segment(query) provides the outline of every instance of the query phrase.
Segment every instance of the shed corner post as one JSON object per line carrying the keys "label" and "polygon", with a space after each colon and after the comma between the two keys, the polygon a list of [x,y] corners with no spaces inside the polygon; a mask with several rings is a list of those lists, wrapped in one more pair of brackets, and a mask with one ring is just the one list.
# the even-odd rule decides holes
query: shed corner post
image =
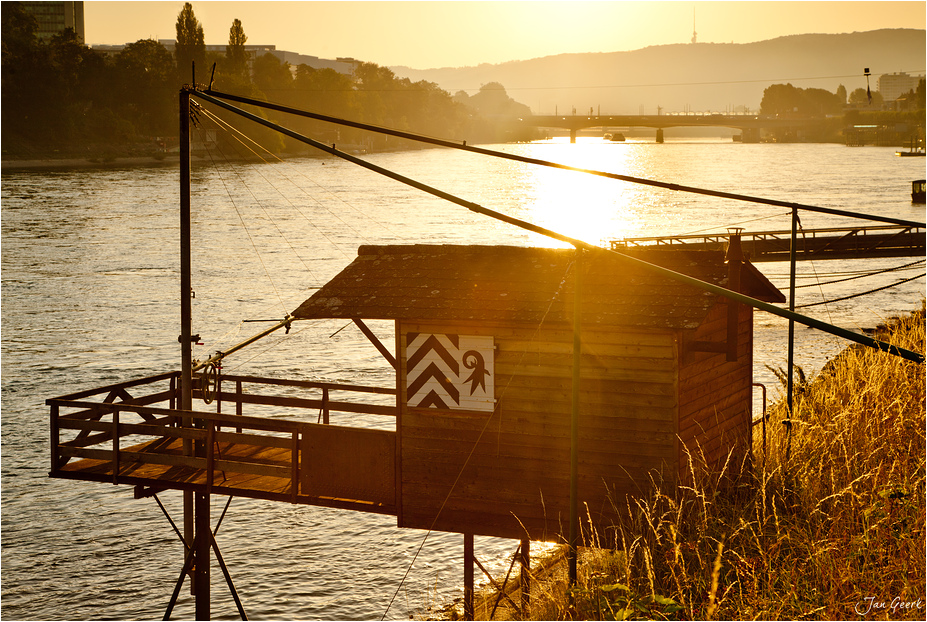
{"label": "shed corner post", "polygon": [[474,537],[473,533],[465,533],[464,536],[464,620],[474,620],[475,611],[474,606]]}

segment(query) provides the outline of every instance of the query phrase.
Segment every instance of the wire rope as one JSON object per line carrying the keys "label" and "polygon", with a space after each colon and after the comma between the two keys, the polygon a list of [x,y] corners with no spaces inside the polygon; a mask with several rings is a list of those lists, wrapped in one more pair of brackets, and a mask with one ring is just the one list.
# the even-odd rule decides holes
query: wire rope
{"label": "wire rope", "polygon": [[217,171],[217,175],[225,190],[230,202],[239,218],[243,228],[268,279],[280,304],[283,309],[284,313],[288,312],[278,289],[268,269],[249,229],[233,197],[230,189],[221,174],[218,173],[218,169],[212,156],[212,150],[207,150],[210,156],[210,159]]}
{"label": "wire rope", "polygon": [[[609,253],[648,271],[723,297],[800,323],[912,361],[924,362],[924,354],[890,344],[774,305],[645,261],[640,259],[601,247],[536,224],[478,204],[352,155],[232,105],[205,92],[195,91],[196,96],[278,132],[389,178],[477,213],[528,231],[587,250]],[[713,191],[578,168],[527,158],[515,158],[527,162],[569,170],[574,170],[620,180],[634,180],[639,183],[702,194],[806,210],[918,227],[926,227],[923,223],[780,201]],[[283,110],[306,116],[304,111],[222,93],[223,98],[251,103],[267,108]],[[509,157],[510,154],[470,148],[475,152],[494,154],[498,157]],[[380,128],[376,131],[391,133],[395,131]],[[340,123],[354,124],[340,119]]]}
{"label": "wire rope", "polygon": [[[915,270],[919,264],[924,264],[924,260],[919,260],[919,261],[901,266],[876,271],[868,272],[844,278],[831,281],[825,281],[819,285],[828,285],[845,282],[862,278],[893,272],[904,270]],[[811,287],[816,286],[816,283],[797,285],[795,289]]]}
{"label": "wire rope", "polygon": [[[827,304],[820,278],[818,277],[814,261],[809,258],[809,262],[821,297],[824,302],[819,304],[824,304],[828,319],[828,320],[832,325],[834,322],[829,307]],[[796,214],[797,224],[802,236],[803,246],[807,239],[805,231],[801,222],[800,218],[797,218],[797,212]],[[832,342],[835,340],[835,336],[830,336]]]}
{"label": "wire rope", "polygon": [[[236,128],[215,115],[211,115],[218,121],[227,126],[228,130],[235,132],[253,143],[272,157],[280,164],[289,168],[317,187],[332,194],[328,189],[306,175],[304,171],[300,170],[274,154],[265,147]],[[367,237],[360,231],[353,227],[341,218],[338,213],[328,208],[291,179],[286,179],[307,198],[311,200],[320,207],[326,210],[329,214],[363,239],[369,241]],[[399,237],[397,233],[381,222],[367,214],[352,204],[333,194],[339,201],[367,219],[382,227],[395,237]],[[348,256],[330,238],[315,225],[309,217],[300,210],[298,206],[292,203],[287,196],[275,187],[282,197],[308,222],[336,247],[343,255]],[[268,160],[261,158],[264,163]]]}
{"label": "wire rope", "polygon": [[[724,80],[701,82],[656,83],[644,83],[601,85],[575,85],[541,86],[506,87],[506,91],[530,90],[570,90],[593,89],[626,88],[679,87],[704,86],[711,86],[736,84],[789,82],[834,79],[859,78],[859,74],[825,76],[736,80]],[[395,92],[432,92],[427,88],[417,88],[413,87],[403,88],[384,88],[376,89],[366,88],[324,89],[327,92],[380,93]],[[449,87],[443,90],[448,92],[469,91],[480,91],[482,87]],[[292,93],[293,89],[267,89],[264,93]],[[323,92],[323,89],[307,89],[297,89],[297,92],[316,93]],[[904,71],[909,74],[924,74],[924,69]]]}
{"label": "wire rope", "polygon": [[[264,201],[260,200],[255,194],[250,185],[236,171],[236,175],[247,190],[254,200],[255,204],[259,206],[266,217],[289,247],[293,254],[299,261],[313,280],[318,280],[317,276],[299,253],[296,248],[281,228],[278,222],[268,211]],[[285,194],[269,179],[258,169],[252,166],[251,170],[261,177],[274,191],[296,209]],[[337,245],[320,230],[319,231],[337,250]]]}
{"label": "wire rope", "polygon": [[[261,177],[265,182],[273,188],[276,193],[294,209],[339,252],[347,257],[343,250],[302,212],[299,208],[292,203],[287,195],[283,192],[257,168],[251,165],[251,170]],[[248,184],[239,175],[239,179],[248,190],[257,204],[261,206],[266,216],[270,220],[296,256],[314,279],[316,278],[312,271],[305,262],[267,211],[262,202],[256,197]],[[239,130],[212,114],[215,121],[222,123],[228,133],[233,132],[247,139],[281,162],[282,160]],[[247,148],[249,152],[253,153],[266,164],[272,164],[258,154],[258,153],[246,145],[236,136],[232,135]],[[358,235],[362,235],[352,228]]]}
{"label": "wire rope", "polygon": [[[921,228],[927,227],[927,224],[908,220],[802,204],[792,202],[714,190],[603,171],[583,168],[521,155],[466,145],[466,141],[458,142],[432,138],[419,134],[353,121],[251,98],[211,90],[193,92],[196,96],[283,134],[311,145],[318,149],[395,179],[402,176],[335,149],[334,145],[329,146],[234,106],[223,100],[247,104],[276,111],[421,142],[507,160],[600,176],[606,178],[670,190],[795,209]],[[458,198],[420,183],[405,178],[407,184],[453,202],[459,202]]]}
{"label": "wire rope", "polygon": [[922,273],[912,277],[898,281],[892,284],[862,292],[830,300],[802,305],[796,305],[796,308],[805,308],[817,306],[825,304],[843,301],[863,296],[892,288],[917,279],[927,276]]}
{"label": "wire rope", "polygon": [[257,352],[249,358],[237,361],[237,364],[233,367],[228,368],[229,372],[238,370],[244,365],[256,359],[274,349],[283,341],[287,339],[291,339],[297,335],[313,327],[314,323],[310,322],[307,322],[306,326],[293,331],[288,335],[279,336],[277,340],[274,341],[266,348]]}
{"label": "wire rope", "polygon": [[[924,258],[917,261],[899,266],[877,270],[861,270],[818,273],[820,277],[848,277],[833,281],[823,283],[826,284],[835,283],[895,271],[916,269],[916,266],[925,262]],[[767,278],[772,279],[789,279],[788,273],[774,274],[768,274],[764,273]],[[802,279],[816,278],[813,275],[801,274],[797,274],[795,278]],[[816,284],[806,284],[797,286],[797,288],[810,287]]]}
{"label": "wire rope", "polygon": [[[783,212],[785,213],[776,214],[740,221],[723,226],[727,228],[734,227],[740,225],[763,220],[767,220],[784,216],[789,216],[792,212]],[[687,232],[679,235],[692,235],[720,229],[722,226],[712,226],[712,227]]]}

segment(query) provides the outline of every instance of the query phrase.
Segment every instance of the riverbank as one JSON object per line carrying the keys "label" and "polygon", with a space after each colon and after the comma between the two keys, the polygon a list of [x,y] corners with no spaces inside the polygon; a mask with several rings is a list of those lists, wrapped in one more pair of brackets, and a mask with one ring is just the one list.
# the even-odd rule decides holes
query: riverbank
{"label": "riverbank", "polygon": [[[494,619],[842,619],[867,616],[882,619],[923,619],[927,608],[925,589],[925,367],[869,348],[851,345],[834,358],[815,378],[798,386],[791,434],[781,422],[788,418],[784,402],[772,405],[765,448],[759,433],[754,438],[753,465],[726,464],[722,474],[710,474],[698,455],[690,457],[694,486],[657,489],[649,497],[632,502],[608,549],[583,549],[579,580],[571,602],[562,561],[544,568],[536,579],[529,611],[523,616],[511,606]],[[922,353],[925,345],[924,309],[875,329],[879,338]]]}
{"label": "riverbank", "polygon": [[167,156],[163,157],[151,156],[137,156],[135,157],[107,158],[77,158],[43,159],[3,160],[0,164],[0,171],[5,172],[36,170],[51,170],[93,168],[117,168],[151,166],[177,166],[179,162],[179,156]]}

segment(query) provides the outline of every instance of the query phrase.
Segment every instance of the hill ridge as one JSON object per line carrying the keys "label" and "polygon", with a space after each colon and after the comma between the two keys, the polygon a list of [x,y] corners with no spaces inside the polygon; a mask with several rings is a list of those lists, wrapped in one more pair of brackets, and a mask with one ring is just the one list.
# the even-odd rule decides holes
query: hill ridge
{"label": "hill ridge", "polygon": [[529,106],[535,114],[571,113],[574,106],[581,114],[597,108],[604,114],[655,114],[658,105],[665,111],[702,110],[722,111],[739,106],[758,109],[764,89],[775,82],[791,82],[803,88],[822,88],[834,92],[841,83],[850,91],[867,85],[863,70],[867,66],[873,73],[870,84],[874,91],[880,74],[900,72],[923,75],[925,68],[925,29],[900,28],[836,34],[801,33],[749,43],[702,42],[661,44],[628,51],[575,53],[571,52],[528,59],[463,67],[418,70],[402,66],[389,67],[397,76],[433,82],[453,94],[462,89],[472,93],[491,81],[501,83],[513,98]]}

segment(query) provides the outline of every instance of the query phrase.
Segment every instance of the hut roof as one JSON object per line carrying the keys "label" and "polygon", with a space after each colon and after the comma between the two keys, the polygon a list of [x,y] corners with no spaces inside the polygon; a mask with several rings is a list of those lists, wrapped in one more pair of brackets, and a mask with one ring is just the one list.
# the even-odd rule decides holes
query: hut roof
{"label": "hut roof", "polygon": [[[501,246],[397,245],[393,246],[360,246],[356,259],[292,313],[297,319],[336,318],[526,322],[572,322],[574,250]],[[582,279],[584,324],[688,329],[697,328],[719,297],[706,291],[669,279],[605,251],[584,254]],[[636,250],[628,253],[640,259],[723,287],[728,281],[723,251]],[[782,295],[747,262],[744,281],[748,295],[778,296]]]}

